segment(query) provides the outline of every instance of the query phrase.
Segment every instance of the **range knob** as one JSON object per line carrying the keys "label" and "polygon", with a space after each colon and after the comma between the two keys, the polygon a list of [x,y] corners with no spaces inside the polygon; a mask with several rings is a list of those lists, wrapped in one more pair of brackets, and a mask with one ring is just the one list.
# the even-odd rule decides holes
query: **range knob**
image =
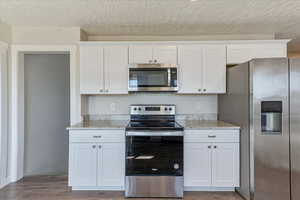
{"label": "range knob", "polygon": [[169,111],[172,111],[172,108],[170,106]]}
{"label": "range knob", "polygon": [[164,109],[166,112],[168,110],[166,106]]}
{"label": "range knob", "polygon": [[135,111],[138,109],[135,107],[132,109]]}
{"label": "range knob", "polygon": [[139,108],[137,109],[140,111],[143,109]]}

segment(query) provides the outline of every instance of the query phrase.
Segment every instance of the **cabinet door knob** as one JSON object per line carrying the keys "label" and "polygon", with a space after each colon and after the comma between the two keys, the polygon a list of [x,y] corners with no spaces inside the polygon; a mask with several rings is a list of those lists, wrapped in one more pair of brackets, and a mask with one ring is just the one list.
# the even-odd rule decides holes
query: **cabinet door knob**
{"label": "cabinet door knob", "polygon": [[211,147],[209,144],[208,148],[210,149]]}
{"label": "cabinet door knob", "polygon": [[96,145],[93,145],[92,148],[95,149],[96,147]]}
{"label": "cabinet door knob", "polygon": [[101,147],[103,146],[99,145],[99,149],[101,149]]}
{"label": "cabinet door knob", "polygon": [[198,89],[199,92],[201,92],[201,89]]}
{"label": "cabinet door knob", "polygon": [[154,60],[155,64],[157,61],[158,60]]}
{"label": "cabinet door knob", "polygon": [[103,89],[100,89],[100,92],[103,92]]}
{"label": "cabinet door knob", "polygon": [[216,149],[217,147],[215,144],[214,148]]}
{"label": "cabinet door knob", "polygon": [[204,93],[206,90],[207,89],[203,89]]}

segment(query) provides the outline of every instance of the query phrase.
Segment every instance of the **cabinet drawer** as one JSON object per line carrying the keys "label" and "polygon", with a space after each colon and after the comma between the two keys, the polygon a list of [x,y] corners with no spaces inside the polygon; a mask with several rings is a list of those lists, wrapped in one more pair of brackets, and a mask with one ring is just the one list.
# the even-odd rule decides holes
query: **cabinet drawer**
{"label": "cabinet drawer", "polygon": [[70,143],[86,143],[90,142],[95,143],[103,143],[108,142],[106,143],[119,142],[125,142],[125,133],[124,131],[114,130],[94,131],[88,130],[84,131],[80,130],[81,131],[76,131],[72,130],[74,131],[70,131],[69,135]]}
{"label": "cabinet drawer", "polygon": [[186,130],[184,136],[184,142],[188,143],[207,142],[239,142],[239,130]]}

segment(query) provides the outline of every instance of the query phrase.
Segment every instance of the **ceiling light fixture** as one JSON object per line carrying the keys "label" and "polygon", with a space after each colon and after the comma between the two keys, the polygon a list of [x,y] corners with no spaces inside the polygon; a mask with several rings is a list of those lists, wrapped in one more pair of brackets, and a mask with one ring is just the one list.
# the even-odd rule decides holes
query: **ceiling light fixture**
{"label": "ceiling light fixture", "polygon": [[195,2],[199,0],[197,0],[190,0],[190,2]]}

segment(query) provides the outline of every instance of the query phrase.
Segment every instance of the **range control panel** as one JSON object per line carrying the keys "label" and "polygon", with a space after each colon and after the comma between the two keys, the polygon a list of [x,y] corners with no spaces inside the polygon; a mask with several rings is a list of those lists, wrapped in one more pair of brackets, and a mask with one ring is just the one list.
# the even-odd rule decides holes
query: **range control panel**
{"label": "range control panel", "polygon": [[130,114],[133,115],[171,115],[175,115],[176,111],[176,106],[172,104],[164,104],[160,105],[156,104],[149,105],[139,104],[135,104],[130,106]]}

